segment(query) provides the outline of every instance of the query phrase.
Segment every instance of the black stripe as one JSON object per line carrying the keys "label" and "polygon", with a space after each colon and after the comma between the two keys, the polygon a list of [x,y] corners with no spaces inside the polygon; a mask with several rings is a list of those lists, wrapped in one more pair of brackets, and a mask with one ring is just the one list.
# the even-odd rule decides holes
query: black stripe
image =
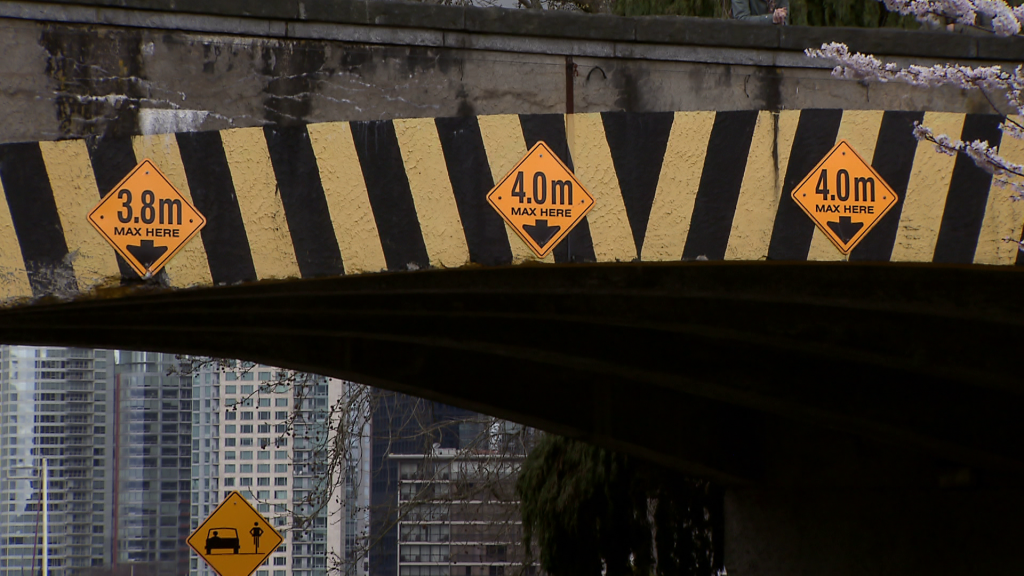
{"label": "black stripe", "polygon": [[237,200],[229,168],[219,132],[201,132],[178,133],[176,137],[193,201],[198,211],[208,220],[201,233],[207,254],[212,279],[215,284],[231,284],[257,280],[250,248]]}
{"label": "black stripe", "polygon": [[682,256],[685,261],[704,256],[711,261],[724,259],[745,168],[754,130],[759,112],[755,111],[718,112],[709,138],[702,174],[694,204],[690,226]]}
{"label": "black stripe", "polygon": [[[957,154],[933,258],[933,262],[954,263],[972,263],[976,250],[984,217],[992,175],[979,167],[966,154]],[[999,145],[1002,133],[999,127],[1002,117],[995,115],[982,115],[968,114],[965,119],[960,139],[966,142],[977,140],[987,141],[992,148]]]}
{"label": "black stripe", "polygon": [[642,245],[644,240],[674,117],[672,112],[655,113],[606,112],[602,116],[606,136],[638,255],[642,254]]}
{"label": "black stripe", "polygon": [[806,260],[812,239],[815,224],[792,199],[791,195],[793,190],[834,146],[842,117],[842,110],[824,109],[812,109],[801,112],[785,174],[780,203],[775,220],[767,258],[773,260]]}
{"label": "black stripe", "polygon": [[76,292],[78,288],[72,265],[68,260],[68,248],[40,148],[38,143],[0,144],[0,177],[12,219],[15,234],[18,240],[33,295],[38,296],[60,292]]}
{"label": "black stripe", "polygon": [[429,268],[429,257],[427,253],[393,123],[389,121],[364,121],[350,124],[370,203],[377,226],[383,251],[389,270],[406,270],[412,266],[420,268]]}
{"label": "black stripe", "polygon": [[917,142],[913,135],[913,123],[923,120],[924,112],[888,111],[884,113],[872,162],[872,166],[897,194],[898,201],[893,207],[862,240],[850,254],[850,261],[886,261],[890,260],[898,229],[901,214],[913,165]]}
{"label": "black stripe", "polygon": [[264,131],[301,275],[305,278],[311,277],[339,275],[344,273],[343,262],[312,147],[306,127],[301,125],[292,127],[265,127]]}
{"label": "black stripe", "polygon": [[[574,171],[574,165],[569,151],[565,129],[565,117],[561,114],[531,114],[519,116],[527,149],[531,148],[539,141],[544,141],[548,146],[565,164],[569,169]],[[596,261],[588,219],[584,218],[573,229],[552,251],[555,261],[559,263],[574,262],[591,262]]]}
{"label": "black stripe", "polygon": [[[134,169],[137,163],[130,136],[108,137],[93,137],[87,138],[86,142],[91,164],[98,188],[98,193],[101,198],[110,193],[117,184]],[[139,274],[115,250],[116,258],[122,281],[135,282],[140,280]]]}
{"label": "black stripe", "polygon": [[486,201],[486,196],[494,185],[478,122],[475,117],[457,117],[453,118],[437,118],[435,122],[445,159],[450,180],[464,230],[471,261],[485,265],[502,265],[512,262],[512,255],[503,220]]}

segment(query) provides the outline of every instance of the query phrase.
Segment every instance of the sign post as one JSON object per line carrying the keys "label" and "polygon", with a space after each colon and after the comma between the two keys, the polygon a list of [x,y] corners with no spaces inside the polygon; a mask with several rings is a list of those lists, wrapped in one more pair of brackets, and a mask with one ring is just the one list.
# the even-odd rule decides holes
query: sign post
{"label": "sign post", "polygon": [[283,541],[282,537],[258,511],[237,491],[233,491],[227,497],[187,540],[190,547],[220,576],[250,576]]}

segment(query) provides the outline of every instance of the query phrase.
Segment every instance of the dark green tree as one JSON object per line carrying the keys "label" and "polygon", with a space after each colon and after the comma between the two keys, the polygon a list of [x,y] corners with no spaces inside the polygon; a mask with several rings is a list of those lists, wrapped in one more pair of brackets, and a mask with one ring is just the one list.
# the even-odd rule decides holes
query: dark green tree
{"label": "dark green tree", "polygon": [[609,576],[707,576],[717,572],[713,538],[715,499],[708,483],[687,478],[677,473],[578,441],[548,435],[542,438],[523,464],[517,485],[520,500],[525,544],[538,552],[542,568],[553,576],[599,576],[603,571]]}
{"label": "dark green tree", "polygon": [[[846,27],[890,27],[916,29],[919,25],[913,17],[904,16],[888,11],[882,3],[875,0],[789,0],[790,24],[795,25]],[[627,16],[662,15],[672,15],[723,18],[729,17],[730,5],[729,0],[614,0],[613,11],[617,14]]]}

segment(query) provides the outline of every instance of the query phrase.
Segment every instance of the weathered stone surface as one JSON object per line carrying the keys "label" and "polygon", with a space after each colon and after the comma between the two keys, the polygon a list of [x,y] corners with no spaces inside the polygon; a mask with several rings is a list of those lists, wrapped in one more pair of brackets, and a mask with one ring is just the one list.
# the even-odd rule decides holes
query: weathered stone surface
{"label": "weathered stone surface", "polygon": [[991,110],[983,95],[950,89],[926,90],[895,84],[865,84],[831,78],[828,62],[807,59],[801,50],[831,40],[845,41],[855,49],[893,55],[897,61],[930,64],[944,58],[1012,63],[1024,51],[1021,39],[999,39],[932,32],[755,26],[731,21],[666,17],[626,18],[568,13],[441,6],[416,3],[318,0],[257,3],[217,0],[69,0],[65,2],[10,2],[0,5],[0,26],[8,56],[0,62],[0,106],[10,112],[0,130],[0,142],[134,134],[169,128],[200,130],[306,122],[491,114],[562,113],[568,110],[566,60],[568,56],[574,112],[839,108],[979,112]]}

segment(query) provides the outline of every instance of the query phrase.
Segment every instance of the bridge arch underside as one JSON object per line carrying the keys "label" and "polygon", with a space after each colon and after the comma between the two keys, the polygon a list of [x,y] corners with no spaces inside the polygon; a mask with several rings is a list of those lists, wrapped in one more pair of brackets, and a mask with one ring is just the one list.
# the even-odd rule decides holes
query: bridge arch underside
{"label": "bridge arch underside", "polygon": [[256,283],[175,291],[136,291],[122,297],[39,303],[0,311],[0,342],[144,349],[239,358],[331,375],[476,409],[649,458],[682,470],[737,485],[864,487],[928,487],[969,470],[988,487],[1013,486],[1024,476],[1018,342],[1024,317],[1017,302],[1024,274],[1013,267],[943,266],[908,264],[682,262],[483,267]]}

